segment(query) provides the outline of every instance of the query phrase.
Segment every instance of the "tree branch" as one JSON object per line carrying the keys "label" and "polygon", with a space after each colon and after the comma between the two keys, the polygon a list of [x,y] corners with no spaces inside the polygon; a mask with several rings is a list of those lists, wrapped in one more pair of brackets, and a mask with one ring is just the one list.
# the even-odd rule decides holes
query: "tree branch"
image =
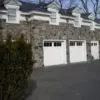
{"label": "tree branch", "polygon": [[80,0],[86,13],[89,13],[88,4],[88,0],[83,1],[85,0]]}

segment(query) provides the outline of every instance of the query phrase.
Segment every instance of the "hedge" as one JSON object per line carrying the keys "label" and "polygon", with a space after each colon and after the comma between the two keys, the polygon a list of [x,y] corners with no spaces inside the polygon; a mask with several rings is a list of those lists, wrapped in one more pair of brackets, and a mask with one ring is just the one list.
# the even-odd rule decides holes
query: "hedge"
{"label": "hedge", "polygon": [[20,100],[21,97],[24,92],[25,89],[28,85],[28,78],[31,74],[32,72],[33,62],[32,57],[31,44],[26,42],[25,42],[23,34],[22,36],[21,34],[20,38],[13,42],[11,40],[11,35],[9,35],[6,40],[6,42],[0,41],[0,100]]}

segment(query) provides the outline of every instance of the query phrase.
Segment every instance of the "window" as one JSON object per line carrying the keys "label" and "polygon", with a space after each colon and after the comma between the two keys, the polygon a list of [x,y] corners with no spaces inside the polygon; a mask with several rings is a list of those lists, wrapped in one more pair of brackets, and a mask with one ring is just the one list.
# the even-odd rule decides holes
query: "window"
{"label": "window", "polygon": [[81,20],[79,16],[78,15],[74,21],[74,27],[81,27]]}
{"label": "window", "polygon": [[77,42],[77,46],[82,46],[82,42]]}
{"label": "window", "polygon": [[52,46],[52,42],[44,42],[44,46],[47,47],[51,47]]}
{"label": "window", "polygon": [[54,42],[54,46],[58,46],[56,47],[61,46],[61,42]]}
{"label": "window", "polygon": [[51,23],[56,23],[56,12],[52,12],[50,17],[51,19]]}
{"label": "window", "polygon": [[5,25],[6,19],[0,19],[0,24],[1,22],[0,27],[1,30]]}
{"label": "window", "polygon": [[94,43],[94,46],[97,46],[97,43]]}
{"label": "window", "polygon": [[92,47],[93,46],[97,46],[97,43],[90,43]]}
{"label": "window", "polygon": [[52,12],[51,15],[52,18],[56,18],[56,12]]}
{"label": "window", "polygon": [[89,44],[92,46],[95,44],[91,43]]}
{"label": "window", "polygon": [[70,41],[70,46],[75,46],[75,41]]}
{"label": "window", "polygon": [[16,9],[12,8],[9,8],[8,11],[8,21],[16,21]]}

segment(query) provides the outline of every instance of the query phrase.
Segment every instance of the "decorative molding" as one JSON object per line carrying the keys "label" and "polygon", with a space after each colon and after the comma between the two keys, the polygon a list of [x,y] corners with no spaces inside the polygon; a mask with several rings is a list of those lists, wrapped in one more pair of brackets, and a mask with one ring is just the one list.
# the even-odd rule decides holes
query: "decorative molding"
{"label": "decorative molding", "polygon": [[8,19],[8,13],[7,11],[6,23],[8,23],[19,24],[20,20],[20,15],[19,6],[11,5],[7,4],[5,7],[8,9],[15,9],[16,11],[16,20],[10,21]]}
{"label": "decorative molding", "polygon": [[93,20],[90,26],[90,30],[94,31],[95,29],[95,22]]}
{"label": "decorative molding", "polygon": [[[16,10],[16,16],[17,14],[16,19],[16,21],[9,22],[8,20],[7,9],[3,15],[2,14],[1,10],[0,13],[0,18],[3,19],[5,18],[6,19],[6,23],[19,24],[20,24],[20,21],[24,21],[26,20],[26,16],[28,16],[29,21],[34,20],[38,20],[47,21],[50,23],[48,24],[55,25],[59,25],[60,23],[64,23],[73,24],[75,28],[76,27],[80,27],[79,28],[83,25],[84,26],[89,26],[90,28],[90,30],[100,29],[100,24],[98,24],[93,21],[89,19],[85,19],[81,18],[81,15],[80,10],[76,11],[78,8],[74,9],[75,10],[71,13],[75,16],[67,16],[59,14],[59,10],[57,9],[52,8],[48,7],[48,11],[50,12],[33,11],[27,13],[26,11],[25,13],[20,11],[19,12],[19,8],[20,6],[13,5],[9,5],[9,3],[4,6],[8,9],[11,8],[17,9]],[[54,12],[56,13],[56,22],[52,23],[54,22],[51,22],[51,13]],[[90,15],[89,17],[91,17]]]}

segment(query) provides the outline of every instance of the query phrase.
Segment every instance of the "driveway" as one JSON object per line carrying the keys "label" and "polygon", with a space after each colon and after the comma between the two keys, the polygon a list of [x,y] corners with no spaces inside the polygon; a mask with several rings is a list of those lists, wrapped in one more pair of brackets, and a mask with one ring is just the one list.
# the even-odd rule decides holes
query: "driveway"
{"label": "driveway", "polygon": [[[32,73],[31,81],[34,83],[32,84],[31,85],[30,90],[26,90],[29,91],[33,92],[28,95],[26,100],[100,100],[100,63],[99,61],[95,61],[91,63],[76,64],[62,65],[58,66],[54,66],[42,69],[43,68],[34,70],[33,75]],[[31,88],[35,86],[35,88]]]}

